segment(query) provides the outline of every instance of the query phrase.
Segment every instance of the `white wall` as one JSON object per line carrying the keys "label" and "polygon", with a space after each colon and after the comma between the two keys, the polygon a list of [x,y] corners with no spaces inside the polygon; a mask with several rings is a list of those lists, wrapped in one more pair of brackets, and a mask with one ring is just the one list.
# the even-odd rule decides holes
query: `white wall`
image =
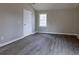
{"label": "white wall", "polygon": [[[34,10],[33,9],[30,5],[26,4],[0,4],[0,43],[2,43],[7,42],[22,36],[23,34],[23,8],[27,9],[31,11],[32,11],[33,17],[33,20],[36,20],[34,18],[35,18],[34,14]],[[33,32],[35,32],[35,26],[34,28],[35,24],[33,21]],[[4,38],[5,39],[1,39],[2,35]]]}
{"label": "white wall", "polygon": [[[58,9],[60,10],[56,10],[42,11],[36,11],[36,13],[37,19],[36,17],[37,26],[36,31],[39,32],[44,32],[57,33],[65,33],[76,34],[77,32],[77,13],[76,9]],[[39,21],[38,23],[39,18],[38,20],[38,14],[40,13],[47,13],[47,27],[45,28],[43,27],[39,27],[38,25]]]}

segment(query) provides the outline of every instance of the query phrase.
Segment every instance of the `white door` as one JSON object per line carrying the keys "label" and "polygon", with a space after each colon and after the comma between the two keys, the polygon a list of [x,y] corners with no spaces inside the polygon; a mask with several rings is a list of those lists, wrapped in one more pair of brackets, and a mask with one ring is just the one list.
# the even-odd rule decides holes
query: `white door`
{"label": "white door", "polygon": [[32,32],[32,12],[24,9],[24,16],[23,27],[24,27],[23,30],[24,36],[30,35]]}

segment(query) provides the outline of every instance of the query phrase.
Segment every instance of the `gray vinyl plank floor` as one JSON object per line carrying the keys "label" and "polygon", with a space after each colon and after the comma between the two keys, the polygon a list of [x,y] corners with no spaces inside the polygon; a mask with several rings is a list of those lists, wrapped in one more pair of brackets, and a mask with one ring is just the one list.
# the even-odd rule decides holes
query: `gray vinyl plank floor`
{"label": "gray vinyl plank floor", "polygon": [[78,55],[79,53],[79,40],[74,36],[60,35],[49,34],[45,34],[37,33],[38,34],[34,34],[26,37],[22,39],[12,43],[0,48],[0,55]]}

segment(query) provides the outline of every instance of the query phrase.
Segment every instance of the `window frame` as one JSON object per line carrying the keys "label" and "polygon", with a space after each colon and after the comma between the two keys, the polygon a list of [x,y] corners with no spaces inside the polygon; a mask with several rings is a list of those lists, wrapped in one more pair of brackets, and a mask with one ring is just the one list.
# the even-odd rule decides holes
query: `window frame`
{"label": "window frame", "polygon": [[[39,27],[47,27],[47,13],[39,13]],[[42,15],[45,14],[46,16],[46,21],[44,22],[46,22],[45,26],[41,26],[40,23],[40,15]]]}

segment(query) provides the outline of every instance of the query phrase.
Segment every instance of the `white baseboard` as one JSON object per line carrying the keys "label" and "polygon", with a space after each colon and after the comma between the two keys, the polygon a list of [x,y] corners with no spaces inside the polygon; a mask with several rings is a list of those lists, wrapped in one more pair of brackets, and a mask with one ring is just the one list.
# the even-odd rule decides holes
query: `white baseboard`
{"label": "white baseboard", "polygon": [[[27,36],[30,36],[28,35],[24,36],[22,36],[20,37],[7,42],[2,43],[1,42],[0,47],[2,47],[6,45],[14,42],[23,38]],[[32,33],[29,35],[34,34],[36,34],[34,33],[36,32]]]}
{"label": "white baseboard", "polygon": [[69,33],[62,33],[50,32],[36,32],[39,33],[44,33],[55,34],[60,34],[69,35],[73,35],[77,36],[77,39],[79,39],[79,34]]}
{"label": "white baseboard", "polygon": [[77,36],[79,34],[69,33],[62,33],[50,32],[36,32],[39,33],[44,33],[55,34],[59,34],[70,35],[76,35]]}
{"label": "white baseboard", "polygon": [[41,32],[37,31],[37,33],[44,33],[55,34],[60,34],[69,35],[73,35],[77,36],[77,39],[79,39],[79,34],[69,33],[63,33],[51,32]]}
{"label": "white baseboard", "polygon": [[[1,47],[11,43],[21,39],[27,36],[30,36],[28,35],[24,36],[22,36],[20,37],[7,42],[1,43],[0,46]],[[58,33],[46,32],[35,32],[30,34],[31,36],[31,34],[40,33],[45,33],[56,34],[60,34],[71,35],[76,35],[78,38],[79,40],[79,35],[78,34],[66,33]]]}

